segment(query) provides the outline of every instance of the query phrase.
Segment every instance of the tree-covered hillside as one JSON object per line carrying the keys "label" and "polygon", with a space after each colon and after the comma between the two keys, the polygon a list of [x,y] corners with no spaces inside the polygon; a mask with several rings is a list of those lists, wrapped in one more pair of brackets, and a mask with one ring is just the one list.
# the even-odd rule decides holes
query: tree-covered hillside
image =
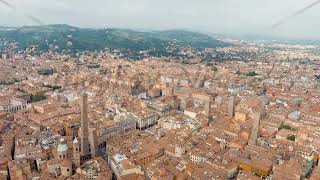
{"label": "tree-covered hillside", "polygon": [[[57,51],[67,50],[73,52],[87,50],[101,50],[105,48],[116,49],[121,49],[138,52],[143,51],[152,51],[165,53],[169,48],[183,47],[202,48],[213,48],[227,45],[226,44],[211,37],[199,33],[175,30],[176,31],[162,31],[142,32],[124,29],[116,29],[112,28],[108,29],[88,29],[78,28],[66,25],[47,25],[43,26],[28,26],[19,28],[7,27],[0,27],[0,39],[10,42],[17,42],[17,50],[24,50],[31,46],[36,46],[36,49],[40,51],[46,51],[49,49],[54,49]],[[0,48],[4,48],[3,44]]]}

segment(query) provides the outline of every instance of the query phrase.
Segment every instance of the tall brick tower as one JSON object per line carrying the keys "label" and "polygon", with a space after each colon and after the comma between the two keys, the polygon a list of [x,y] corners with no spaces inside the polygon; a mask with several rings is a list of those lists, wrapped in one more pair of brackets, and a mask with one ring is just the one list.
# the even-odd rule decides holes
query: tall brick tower
{"label": "tall brick tower", "polygon": [[257,112],[255,112],[254,115],[253,122],[253,126],[251,132],[250,138],[249,140],[249,144],[256,144],[256,142],[259,136],[259,127],[261,119],[261,115],[262,117],[261,113]]}
{"label": "tall brick tower", "polygon": [[82,156],[89,155],[90,153],[90,149],[89,151],[90,146],[88,138],[89,134],[88,133],[88,95],[85,93],[83,93],[81,97],[80,107],[81,111],[81,129],[80,133],[81,145],[81,154]]}
{"label": "tall brick tower", "polygon": [[89,139],[91,154],[91,158],[95,158],[97,155],[98,150],[97,146],[98,140],[97,133],[96,129],[90,129],[89,132]]}
{"label": "tall brick tower", "polygon": [[235,97],[236,96],[232,95],[229,97],[228,106],[228,116],[229,118],[233,118],[235,109]]}

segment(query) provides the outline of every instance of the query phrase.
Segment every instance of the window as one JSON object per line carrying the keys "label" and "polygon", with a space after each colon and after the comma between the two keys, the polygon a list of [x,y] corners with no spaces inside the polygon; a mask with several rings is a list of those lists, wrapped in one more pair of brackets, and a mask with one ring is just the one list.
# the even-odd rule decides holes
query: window
{"label": "window", "polygon": [[69,168],[67,170],[69,173]]}

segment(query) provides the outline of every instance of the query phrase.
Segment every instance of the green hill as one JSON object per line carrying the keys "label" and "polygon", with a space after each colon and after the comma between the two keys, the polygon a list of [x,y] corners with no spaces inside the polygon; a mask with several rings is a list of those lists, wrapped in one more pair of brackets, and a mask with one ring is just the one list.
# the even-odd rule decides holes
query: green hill
{"label": "green hill", "polygon": [[[120,49],[137,52],[140,51],[166,51],[168,47],[173,48],[181,47],[204,48],[214,48],[224,46],[226,46],[226,44],[209,36],[194,32],[174,30],[175,31],[162,31],[142,32],[125,29],[117,29],[113,28],[105,29],[89,29],[73,27],[68,25],[47,25],[43,26],[26,26],[19,28],[0,28],[0,39],[5,39],[9,41],[14,41],[18,43],[18,50],[23,50],[32,45],[36,45],[38,50],[42,51],[46,51],[50,48],[55,47],[57,51],[66,50],[72,51],[95,50],[100,50],[105,48],[116,49]],[[72,42],[72,46],[68,46],[68,42]]]}

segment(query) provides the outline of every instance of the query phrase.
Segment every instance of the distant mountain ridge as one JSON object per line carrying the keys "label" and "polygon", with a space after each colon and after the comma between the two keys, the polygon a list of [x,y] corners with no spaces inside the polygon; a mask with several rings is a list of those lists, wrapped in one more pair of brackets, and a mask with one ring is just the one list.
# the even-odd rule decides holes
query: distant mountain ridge
{"label": "distant mountain ridge", "polygon": [[105,48],[118,49],[126,49],[132,51],[146,51],[150,50],[161,51],[165,51],[167,47],[181,47],[204,48],[214,48],[228,45],[227,44],[207,35],[195,32],[176,30],[143,32],[127,29],[110,28],[106,29],[80,28],[62,24],[57,24],[55,25],[32,26],[14,27],[0,27],[0,38],[5,39],[10,41],[14,41],[18,43],[18,49],[22,50],[31,45],[37,45],[38,49],[45,51],[49,49],[53,45],[61,50],[68,49],[72,51],[95,50],[100,50]]}

